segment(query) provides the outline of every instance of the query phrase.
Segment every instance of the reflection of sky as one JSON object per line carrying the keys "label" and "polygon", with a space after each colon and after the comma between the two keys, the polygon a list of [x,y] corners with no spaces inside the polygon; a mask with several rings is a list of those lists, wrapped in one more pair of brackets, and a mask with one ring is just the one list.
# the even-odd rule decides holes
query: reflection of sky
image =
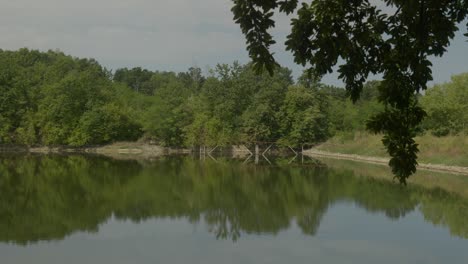
{"label": "reflection of sky", "polygon": [[[217,63],[230,63],[235,60],[248,62],[244,39],[238,26],[233,23],[230,8],[232,4],[231,0],[92,0],[3,0],[0,12],[0,49],[16,49],[23,47],[45,50],[50,49],[60,49],[75,56],[96,58],[107,67],[112,68],[140,66],[151,69],[183,71],[192,66],[198,66],[204,69],[212,67]],[[468,46],[462,34],[458,35],[444,58],[434,60],[434,76],[435,82],[449,81],[451,75],[467,71]],[[284,50],[283,41],[289,30],[289,20],[285,17],[278,17],[277,27],[273,32],[279,44],[274,47],[278,61],[282,64],[293,69],[297,76],[301,70],[300,66],[295,65],[291,55]],[[336,73],[323,79],[326,83],[339,84],[336,80]],[[461,32],[467,32],[463,23]]]}
{"label": "reflection of sky", "polygon": [[93,263],[107,264],[134,263],[271,263],[418,263],[468,263],[468,240],[451,237],[448,231],[425,222],[422,215],[418,212],[410,213],[400,220],[392,221],[382,213],[370,214],[350,203],[339,203],[329,209],[322,220],[316,236],[303,235],[297,226],[293,225],[287,230],[279,232],[277,236],[265,234],[242,234],[240,239],[235,243],[230,240],[216,240],[214,234],[207,232],[208,228],[203,223],[194,225],[184,220],[151,220],[136,224],[129,221],[117,221],[113,219],[102,225],[97,234],[75,234],[63,241],[45,242],[24,247],[0,244],[1,264],[26,263],[68,263],[72,264]]}

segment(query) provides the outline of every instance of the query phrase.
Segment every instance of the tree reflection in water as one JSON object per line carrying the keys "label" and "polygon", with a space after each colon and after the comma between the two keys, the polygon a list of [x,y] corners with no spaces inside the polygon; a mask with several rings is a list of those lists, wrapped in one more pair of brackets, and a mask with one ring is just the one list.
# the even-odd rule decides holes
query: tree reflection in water
{"label": "tree reflection in water", "polygon": [[371,213],[384,213],[389,219],[398,219],[418,208],[428,222],[449,227],[452,235],[468,238],[468,199],[459,196],[440,189],[427,189],[413,185],[406,188],[386,180],[375,179],[345,168],[331,168],[312,160],[311,164],[287,165],[289,159],[283,158],[270,159],[274,165],[244,165],[242,161],[223,158],[202,161],[189,157],[165,157],[155,161],[138,161],[118,160],[94,156],[36,156],[2,155],[0,159],[0,241],[25,245],[42,240],[58,240],[78,231],[97,232],[99,225],[114,215],[118,219],[128,219],[137,222],[153,218],[183,218],[195,223],[203,219],[217,238],[237,240],[244,233],[275,234],[289,227],[295,221],[304,234],[316,234],[323,216],[332,205],[342,202],[353,203]]}

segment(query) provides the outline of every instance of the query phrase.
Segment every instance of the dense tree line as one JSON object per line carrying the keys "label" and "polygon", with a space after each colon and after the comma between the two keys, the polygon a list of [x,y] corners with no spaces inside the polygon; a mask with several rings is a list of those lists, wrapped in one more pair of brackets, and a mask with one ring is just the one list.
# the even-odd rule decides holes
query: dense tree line
{"label": "dense tree line", "polygon": [[0,143],[10,143],[32,145],[67,145],[78,146],[107,143],[122,140],[152,139],[164,146],[223,145],[259,141],[281,141],[296,145],[317,140],[324,140],[328,135],[326,116],[326,101],[316,87],[306,88],[300,85],[294,85],[290,70],[278,67],[274,77],[267,75],[256,75],[250,65],[219,65],[206,76],[197,68],[191,68],[185,73],[163,72],[154,72],[138,68],[117,70],[112,74],[93,60],[73,58],[60,52],[50,51],[46,53],[22,49],[18,51],[0,51],[0,86],[1,92],[0,121],[2,125],[0,131]]}
{"label": "dense tree line", "polygon": [[71,145],[76,146],[105,143],[114,140],[136,140],[142,135],[142,131],[133,117],[134,111],[127,103],[133,95],[127,87],[112,82],[110,73],[101,66],[94,60],[73,58],[62,53],[50,51],[45,53],[23,49],[16,52],[0,50],[0,143],[15,143],[31,145],[39,144],[44,145]]}
{"label": "dense tree line", "polygon": [[[63,145],[80,146],[141,139],[152,140],[163,146],[210,146],[262,142],[275,142],[296,147],[323,141],[337,133],[365,130],[367,119],[384,108],[378,99],[380,82],[372,81],[365,84],[360,99],[354,104],[348,99],[345,89],[324,85],[306,72],[295,82],[289,69],[280,67],[274,69],[274,75],[256,73],[251,64],[242,65],[238,63],[218,65],[205,76],[199,68],[192,68],[182,73],[151,71],[139,68],[116,70],[113,74],[91,59],[78,59],[55,51],[43,52],[22,49],[18,51],[0,51],[0,144],[51,145]],[[436,86],[418,99],[429,115],[419,131],[427,130],[438,136],[467,132],[467,105],[468,73],[454,77],[451,83]]]}
{"label": "dense tree line", "polygon": [[[451,81],[446,83],[436,85],[430,88],[423,94],[418,94],[418,102],[427,115],[420,126],[417,128],[420,135],[426,133],[439,137],[451,135],[468,135],[468,73],[461,74],[452,76]],[[384,108],[378,101],[378,91],[380,82],[376,81],[372,81],[365,85],[360,99],[354,105],[350,101],[342,102],[338,101],[331,111],[332,115],[338,115],[338,123],[342,126],[338,127],[338,132],[346,132],[363,131],[369,118],[376,112]]]}
{"label": "dense tree line", "polygon": [[[418,94],[418,102],[427,115],[422,124],[417,127],[419,135],[427,133],[438,137],[452,135],[464,135],[468,134],[468,73],[452,76],[451,81],[443,84],[436,85],[428,89],[425,94]],[[332,129],[331,133],[352,133],[365,130],[367,122],[373,114],[379,111],[384,107],[379,101],[379,91],[380,81],[372,81],[365,84],[359,100],[355,103],[345,99],[345,95],[343,89],[337,89],[331,93],[329,116],[330,125]]]}

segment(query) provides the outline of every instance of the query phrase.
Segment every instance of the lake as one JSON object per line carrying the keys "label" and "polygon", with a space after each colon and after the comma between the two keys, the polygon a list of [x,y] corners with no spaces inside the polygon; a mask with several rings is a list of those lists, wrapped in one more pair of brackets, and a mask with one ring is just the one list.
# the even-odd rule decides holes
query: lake
{"label": "lake", "polygon": [[152,160],[115,159],[90,155],[12,155],[0,154],[0,255],[2,264],[25,263],[100,263],[205,263],[468,263],[468,176],[420,171],[406,188],[392,181],[389,169],[384,166],[328,159],[314,159],[303,157],[269,157],[254,165],[254,159],[217,157],[168,156]]}

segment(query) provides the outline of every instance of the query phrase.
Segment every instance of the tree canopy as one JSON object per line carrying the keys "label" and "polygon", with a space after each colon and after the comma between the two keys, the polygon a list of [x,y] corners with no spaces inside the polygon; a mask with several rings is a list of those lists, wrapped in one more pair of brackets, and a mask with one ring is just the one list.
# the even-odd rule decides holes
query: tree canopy
{"label": "tree canopy", "polygon": [[[217,65],[207,76],[203,75],[201,69],[193,67],[182,73],[152,71],[139,68],[117,69],[113,75],[94,60],[74,58],[55,51],[44,52],[22,49],[18,51],[0,51],[0,144],[12,144],[60,146],[65,145],[78,147],[82,146],[111,143],[117,141],[133,141],[141,138],[150,139],[161,145],[170,147],[227,145],[259,142],[275,142],[283,138],[289,138],[291,133],[304,142],[327,139],[328,131],[317,137],[312,133],[304,134],[305,130],[294,130],[293,126],[286,128],[280,126],[285,118],[290,119],[307,110],[295,106],[293,102],[284,103],[293,91],[302,91],[310,96],[310,102],[320,104],[308,107],[315,109],[324,109],[323,104],[315,99],[320,92],[312,87],[292,89],[293,81],[290,69],[275,67],[275,75],[256,75],[250,64],[242,65],[238,63]],[[301,142],[288,140],[291,145],[296,146]],[[287,111],[288,115],[281,115],[280,111]],[[323,117],[325,113],[316,114]]]}
{"label": "tree canopy", "polygon": [[291,33],[287,36],[286,49],[292,52],[296,63],[309,67],[318,76],[331,73],[337,65],[340,79],[345,83],[347,92],[353,101],[357,101],[370,74],[380,74],[384,77],[379,87],[379,100],[385,107],[369,119],[366,127],[371,131],[384,134],[383,142],[391,156],[390,165],[396,177],[403,183],[416,171],[418,146],[414,139],[426,114],[418,103],[417,93],[427,88],[427,83],[432,80],[431,64],[429,57],[443,55],[458,30],[459,24],[464,21],[468,13],[468,0],[389,0],[381,1],[359,0],[316,0],[299,5],[299,0],[233,0],[234,4],[232,10],[235,22],[239,24],[247,40],[247,49],[257,71],[265,69],[272,74],[276,62],[269,48],[276,42],[268,31],[276,25],[273,16],[276,11],[288,14],[296,12],[296,17],[291,20]]}
{"label": "tree canopy", "polygon": [[10,143],[32,145],[69,145],[76,146],[102,144],[118,140],[135,140],[142,136],[142,132],[134,117],[136,111],[126,103],[136,96],[125,86],[112,83],[109,72],[100,66],[98,62],[92,59],[77,59],[56,51],[42,52],[24,49],[17,51],[0,51],[0,144]]}

